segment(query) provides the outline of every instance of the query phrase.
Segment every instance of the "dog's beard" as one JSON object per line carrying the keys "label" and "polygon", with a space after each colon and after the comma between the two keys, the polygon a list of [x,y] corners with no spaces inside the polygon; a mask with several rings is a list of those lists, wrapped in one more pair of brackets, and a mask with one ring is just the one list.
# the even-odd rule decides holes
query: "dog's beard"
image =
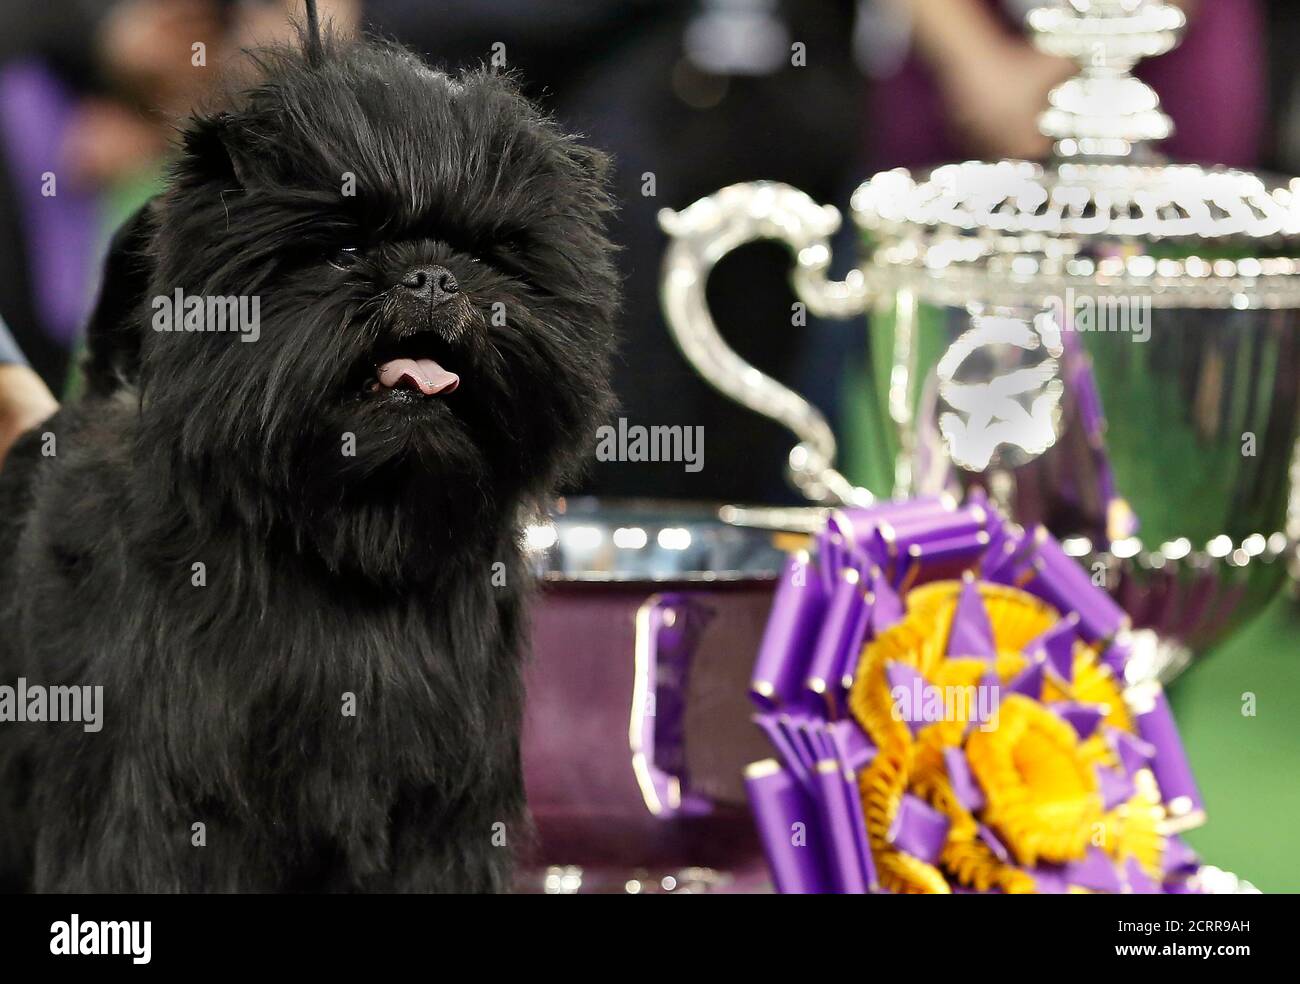
{"label": "dog's beard", "polygon": [[310,516],[293,513],[298,537],[311,540],[332,569],[355,569],[377,580],[422,578],[461,554],[491,547],[478,535],[498,526],[495,517],[519,489],[508,465],[512,456],[507,367],[487,339],[483,317],[463,295],[433,311],[424,311],[389,294],[363,306],[344,331],[371,343],[332,377],[330,389],[310,426],[311,439],[301,445],[291,441],[285,450],[301,456],[300,473],[309,476],[301,492],[316,507]]}

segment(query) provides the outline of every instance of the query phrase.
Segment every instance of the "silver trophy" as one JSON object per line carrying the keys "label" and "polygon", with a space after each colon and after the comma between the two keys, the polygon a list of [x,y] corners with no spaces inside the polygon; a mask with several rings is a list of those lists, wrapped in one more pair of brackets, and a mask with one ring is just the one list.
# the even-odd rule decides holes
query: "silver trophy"
{"label": "silver trophy", "polygon": [[[1166,163],[1151,147],[1172,131],[1153,90],[1130,73],[1137,60],[1171,50],[1185,22],[1180,10],[1157,0],[1069,0],[1034,9],[1027,18],[1039,49],[1077,60],[1081,73],[1054,89],[1039,128],[1055,142],[1051,160],[951,163],[920,174],[899,169],[874,175],[857,189],[850,204],[860,243],[858,265],[840,282],[827,275],[841,214],[787,185],[765,182],[734,185],[660,218],[671,240],[663,268],[662,301],[672,335],[691,364],[718,390],[790,429],[799,441],[789,454],[789,476],[811,502],[826,505],[981,488],[1021,524],[1044,523],[1124,604],[1145,657],[1136,671],[1169,680],[1203,647],[1262,606],[1294,565],[1300,517],[1295,449],[1300,378],[1300,181],[1277,181],[1237,170]],[[847,475],[838,463],[836,438],[822,414],[803,397],[746,363],[722,339],[707,308],[705,282],[713,265],[729,251],[756,238],[783,241],[794,252],[793,286],[811,313],[836,319],[868,315],[872,371],[861,398],[872,408],[854,445],[872,449],[876,460]],[[791,512],[732,511],[738,523],[798,526]]]}

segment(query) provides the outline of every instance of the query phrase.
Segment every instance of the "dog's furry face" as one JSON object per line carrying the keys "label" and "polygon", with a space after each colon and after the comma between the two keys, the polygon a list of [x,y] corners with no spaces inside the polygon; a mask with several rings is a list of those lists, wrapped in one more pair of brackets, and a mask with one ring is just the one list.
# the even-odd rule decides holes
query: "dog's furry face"
{"label": "dog's furry face", "polygon": [[146,331],[140,357],[141,451],[152,464],[150,485],[204,491],[188,512],[245,523],[268,535],[287,532],[300,549],[316,551],[332,569],[357,572],[381,582],[420,577],[485,526],[495,530],[531,497],[547,492],[574,465],[610,400],[607,383],[617,285],[604,225],[608,212],[603,157],[561,132],[501,77],[482,71],[454,77],[432,71],[401,47],[331,40],[319,65],[290,50],[262,55],[265,79],[225,112],[193,121],[184,131],[182,155],[151,218],[149,297],[238,295],[260,299],[259,338],[248,343],[235,334]]}

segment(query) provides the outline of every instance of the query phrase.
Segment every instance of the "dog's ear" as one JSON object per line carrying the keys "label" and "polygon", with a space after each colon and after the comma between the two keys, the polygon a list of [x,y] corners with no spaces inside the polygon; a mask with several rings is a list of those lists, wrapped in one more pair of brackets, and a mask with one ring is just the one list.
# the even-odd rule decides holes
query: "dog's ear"
{"label": "dog's ear", "polygon": [[113,236],[105,262],[99,295],[87,327],[86,353],[82,363],[82,372],[87,394],[96,397],[109,396],[122,385],[132,385],[138,381],[142,337],[145,327],[145,301],[154,267],[153,240],[155,225],[156,199],[151,199],[128,219]]}
{"label": "dog's ear", "polygon": [[236,118],[226,111],[205,116],[195,117],[183,134],[184,166],[200,176],[226,181],[232,187],[247,188],[251,176],[252,163],[241,142]]}

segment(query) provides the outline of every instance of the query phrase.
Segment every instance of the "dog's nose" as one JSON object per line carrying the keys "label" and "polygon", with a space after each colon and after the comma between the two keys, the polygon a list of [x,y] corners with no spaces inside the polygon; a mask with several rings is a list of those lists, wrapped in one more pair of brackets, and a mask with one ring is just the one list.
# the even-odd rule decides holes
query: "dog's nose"
{"label": "dog's nose", "polygon": [[459,292],[459,285],[452,273],[444,267],[435,265],[426,265],[410,269],[400,280],[400,285],[431,305],[437,306]]}

